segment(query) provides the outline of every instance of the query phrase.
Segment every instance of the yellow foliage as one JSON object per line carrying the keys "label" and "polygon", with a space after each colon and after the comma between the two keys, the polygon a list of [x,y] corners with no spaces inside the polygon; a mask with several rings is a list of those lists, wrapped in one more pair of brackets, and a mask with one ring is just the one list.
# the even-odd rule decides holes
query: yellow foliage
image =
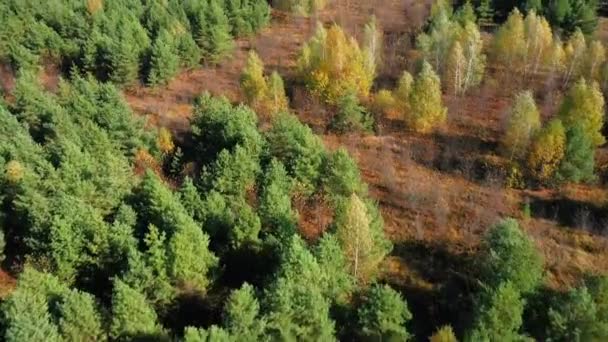
{"label": "yellow foliage", "polygon": [[93,15],[103,8],[103,0],[87,0],[87,11],[92,15]]}
{"label": "yellow foliage", "polygon": [[458,341],[455,335],[451,326],[447,325],[440,328],[430,337],[429,342],[458,342]]}
{"label": "yellow foliage", "polygon": [[385,117],[393,118],[402,117],[399,111],[397,110],[396,101],[391,91],[384,89],[375,94],[372,105],[372,109],[375,113],[383,115]]}
{"label": "yellow foliage", "polygon": [[5,166],[6,178],[9,182],[13,183],[17,183],[18,182],[23,178],[25,170],[24,169],[23,165],[19,162],[15,160],[10,160]]}
{"label": "yellow foliage", "polygon": [[527,91],[521,93],[516,97],[515,102],[511,111],[505,132],[502,141],[503,146],[507,155],[511,159],[524,157],[532,138],[541,127],[540,115],[531,92]]}
{"label": "yellow foliage", "polygon": [[350,91],[355,91],[360,98],[367,98],[375,76],[373,68],[369,67],[368,57],[359,47],[358,43],[352,38],[348,38],[339,26],[333,25],[328,30],[319,25],[314,37],[305,45],[298,60],[298,67],[300,75],[307,85],[311,92],[319,96],[328,103],[334,103]]}
{"label": "yellow foliage", "polygon": [[175,146],[173,141],[171,132],[167,129],[165,127],[161,127],[159,130],[157,140],[157,146],[162,153],[166,154],[170,153],[174,150]]}
{"label": "yellow foliage", "polygon": [[555,119],[550,122],[547,127],[543,128],[535,138],[531,145],[527,160],[528,167],[533,176],[539,181],[544,182],[550,181],[557,170],[564,156],[566,144],[566,135],[564,127],[559,119]]}
{"label": "yellow foliage", "polygon": [[421,71],[417,77],[413,84],[409,98],[409,111],[406,113],[405,120],[409,127],[414,130],[421,133],[429,133],[437,126],[444,123],[447,118],[447,108],[443,106],[440,79],[434,71],[429,63],[424,62]]}
{"label": "yellow foliage", "polygon": [[266,80],[264,77],[264,64],[254,50],[250,50],[245,68],[241,75],[240,84],[247,101],[248,105],[255,105],[262,100],[267,92],[267,85]]}

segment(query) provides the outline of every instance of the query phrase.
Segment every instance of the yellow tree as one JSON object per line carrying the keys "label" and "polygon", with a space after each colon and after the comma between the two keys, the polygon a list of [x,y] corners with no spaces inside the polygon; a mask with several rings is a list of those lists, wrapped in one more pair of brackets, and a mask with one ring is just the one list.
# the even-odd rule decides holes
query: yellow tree
{"label": "yellow tree", "polygon": [[366,63],[370,73],[375,74],[377,69],[381,66],[382,60],[383,38],[383,34],[379,27],[378,28],[376,17],[372,16],[369,22],[365,25],[364,29],[363,50],[366,57]]}
{"label": "yellow tree", "polygon": [[565,75],[564,82],[567,86],[570,81],[577,78],[581,74],[581,70],[583,66],[587,48],[585,37],[580,29],[577,29],[570,38],[566,44],[565,49],[565,54],[567,63],[566,68],[566,73]]}
{"label": "yellow tree", "polygon": [[564,156],[566,144],[566,134],[564,126],[559,119],[554,119],[547,124],[535,137],[531,145],[527,160],[528,167],[532,175],[538,180],[542,182],[550,181],[554,176],[559,167]]}
{"label": "yellow tree", "polygon": [[508,120],[506,129],[502,140],[503,148],[510,159],[523,157],[529,146],[532,138],[538,131],[541,126],[540,115],[531,92],[526,91],[519,94],[516,98]]}
{"label": "yellow tree", "polygon": [[570,88],[561,105],[559,113],[560,118],[567,129],[574,127],[576,125],[581,125],[585,132],[592,139],[594,146],[599,146],[605,143],[605,139],[601,132],[604,122],[604,108],[605,104],[603,96],[598,84],[595,82],[588,83],[582,78]]}
{"label": "yellow tree", "polygon": [[288,110],[288,99],[285,93],[284,83],[280,75],[275,71],[271,75],[268,81],[268,91],[266,95],[266,108],[270,114],[275,114],[280,112],[284,112]]}
{"label": "yellow tree", "polygon": [[452,46],[446,63],[446,67],[444,81],[447,89],[456,95],[460,95],[464,93],[464,75],[466,72],[466,63],[464,53],[460,44],[457,40]]}
{"label": "yellow tree", "polygon": [[486,57],[483,53],[483,41],[477,25],[472,22],[467,22],[463,28],[458,39],[462,47],[465,60],[465,64],[462,83],[463,93],[467,91],[471,87],[479,85],[483,79],[486,63]]}
{"label": "yellow tree", "polygon": [[526,73],[530,71],[533,73],[537,73],[541,66],[546,65],[550,62],[551,49],[553,45],[553,36],[551,28],[549,24],[545,18],[537,15],[535,11],[531,10],[525,18],[524,26],[525,42],[527,50],[525,54],[524,71]]}
{"label": "yellow tree", "polygon": [[595,40],[590,43],[588,47],[586,55],[584,56],[583,67],[583,76],[590,80],[599,81],[601,77],[602,66],[606,60],[606,51],[604,46],[599,40]]}
{"label": "yellow tree", "polygon": [[433,130],[437,126],[445,122],[447,118],[447,108],[443,106],[440,79],[433,70],[430,64],[425,61],[419,74],[413,83],[409,97],[409,110],[405,117],[406,122],[409,127],[420,133],[427,133]]}
{"label": "yellow tree", "polygon": [[447,325],[440,328],[430,337],[429,342],[458,342],[458,341],[455,335],[451,326]]}
{"label": "yellow tree", "polygon": [[494,60],[506,67],[520,71],[523,67],[523,59],[527,52],[525,39],[524,18],[516,7],[511,13],[506,21],[499,29],[494,39],[492,53]]}
{"label": "yellow tree", "polygon": [[348,38],[340,27],[335,25],[326,30],[320,23],[312,39],[305,45],[298,60],[298,67],[300,75],[312,92],[329,103],[334,103],[350,91],[355,91],[359,97],[366,98],[369,94],[375,74],[366,61],[365,55],[361,50],[357,42],[352,38]]}
{"label": "yellow tree", "polygon": [[370,221],[365,204],[361,201],[357,195],[353,193],[349,198],[343,213],[343,217],[337,225],[336,230],[337,235],[350,266],[351,272],[356,279],[363,280],[370,268],[376,266],[372,259],[374,244],[372,232],[370,228]]}
{"label": "yellow tree", "polygon": [[246,65],[241,75],[240,82],[241,88],[249,105],[256,105],[263,100],[268,91],[268,87],[264,75],[264,65],[263,63],[255,51],[250,50]]}

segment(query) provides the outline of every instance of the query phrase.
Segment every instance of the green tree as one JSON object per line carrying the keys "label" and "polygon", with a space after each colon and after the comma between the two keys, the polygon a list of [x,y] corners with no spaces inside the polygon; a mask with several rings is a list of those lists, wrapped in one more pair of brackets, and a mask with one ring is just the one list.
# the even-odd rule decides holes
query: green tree
{"label": "green tree", "polygon": [[532,242],[525,234],[514,219],[505,219],[492,227],[483,239],[482,245],[481,264],[481,272],[482,280],[489,289],[496,289],[508,282],[514,290],[524,295],[533,292],[539,284],[543,275],[543,261]]}
{"label": "green tree", "polygon": [[264,339],[265,321],[259,317],[260,306],[255,296],[254,289],[251,285],[245,283],[241,288],[232,292],[229,297],[225,306],[225,325],[231,336],[237,340],[254,339],[257,341]]}
{"label": "green tree", "polygon": [[477,15],[478,20],[477,21],[479,25],[483,27],[487,27],[493,25],[494,21],[494,9],[492,4],[492,0],[480,0],[478,5],[476,9]]}
{"label": "green tree", "polygon": [[592,139],[585,130],[582,124],[577,124],[566,131],[566,146],[564,156],[557,172],[557,179],[561,181],[580,182],[589,182],[595,179],[594,171],[595,165],[595,153]]}
{"label": "green tree", "polygon": [[502,144],[506,154],[510,159],[523,157],[527,151],[532,139],[541,127],[540,114],[536,106],[532,93],[528,90],[517,95],[515,102],[510,112],[506,128],[502,140]]}
{"label": "green tree", "polygon": [[348,270],[348,262],[341,247],[340,242],[334,234],[325,233],[315,248],[314,253],[323,274],[327,275],[326,294],[327,298],[332,298],[335,303],[342,304],[348,303],[349,297],[355,289],[355,280]]}
{"label": "green tree", "polygon": [[513,342],[520,341],[524,338],[518,332],[522,323],[522,316],[524,308],[524,301],[515,285],[508,281],[499,285],[497,288],[488,290],[482,297],[481,301],[477,304],[479,307],[476,320],[472,331],[466,339],[468,341],[482,341],[487,342],[499,340]]}
{"label": "green tree", "polygon": [[97,309],[94,297],[86,293],[73,290],[66,295],[58,305],[58,310],[61,317],[59,321],[59,329],[64,339],[68,341],[104,341],[106,338],[103,328],[102,318]]}
{"label": "green tree", "polygon": [[157,324],[157,315],[153,308],[147,303],[144,295],[131,288],[120,280],[115,280],[112,298],[112,319],[110,327],[110,336],[115,339],[127,338],[125,339],[142,338],[158,338],[164,335],[163,329]]}
{"label": "green tree", "polygon": [[458,342],[458,340],[455,335],[451,326],[447,325],[441,327],[437,329],[435,333],[429,338],[429,342]]}
{"label": "green tree", "polygon": [[403,341],[408,339],[409,335],[405,328],[406,322],[410,320],[412,316],[408,309],[407,304],[400,294],[387,285],[373,285],[366,295],[361,306],[357,312],[362,335],[372,339],[380,341],[385,340],[398,340]]}
{"label": "green tree", "polygon": [[148,79],[148,83],[153,86],[166,84],[169,81],[176,75],[179,70],[180,64],[178,52],[173,42],[176,39],[170,33],[163,29],[159,34],[152,46],[150,68]]}
{"label": "green tree", "polygon": [[333,117],[331,125],[334,130],[338,132],[343,133],[350,131],[371,131],[373,124],[373,119],[367,112],[364,107],[360,105],[356,93],[350,92],[345,95],[338,100],[338,111],[334,117]]}
{"label": "green tree", "polygon": [[225,13],[219,0],[210,0],[207,5],[203,7],[205,11],[203,22],[203,26],[199,35],[199,45],[202,49],[203,55],[207,60],[213,63],[217,63],[234,49],[234,43],[230,34],[231,30],[228,18]]}

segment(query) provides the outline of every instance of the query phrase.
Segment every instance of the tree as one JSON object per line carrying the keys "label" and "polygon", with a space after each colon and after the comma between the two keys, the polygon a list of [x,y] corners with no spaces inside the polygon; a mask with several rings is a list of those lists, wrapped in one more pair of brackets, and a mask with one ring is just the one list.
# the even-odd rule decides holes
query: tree
{"label": "tree", "polygon": [[546,65],[550,58],[551,48],[553,44],[553,34],[550,26],[546,19],[537,15],[535,10],[531,10],[527,15],[524,22],[524,33],[527,50],[525,54],[525,59],[524,74],[526,74],[530,71],[533,73],[537,73],[541,65]]}
{"label": "tree", "polygon": [[297,215],[292,208],[291,201],[291,194],[294,183],[292,178],[288,176],[287,172],[283,164],[276,159],[272,159],[265,172],[264,183],[260,197],[260,205],[258,211],[264,227],[272,233],[276,233],[279,237],[286,238],[290,237],[296,232],[297,220]]}
{"label": "tree", "polygon": [[210,0],[207,5],[203,7],[205,12],[204,13],[203,25],[199,34],[199,39],[198,43],[202,50],[204,58],[213,63],[217,63],[226,55],[234,49],[234,43],[230,34],[231,30],[228,18],[224,12],[219,0]]}
{"label": "tree", "polygon": [[241,87],[247,100],[247,103],[254,106],[260,102],[263,101],[268,91],[268,86],[264,74],[264,67],[263,63],[255,52],[254,50],[250,50],[246,65],[241,75],[240,81]]}
{"label": "tree", "polygon": [[106,338],[102,323],[102,318],[97,310],[94,297],[86,293],[74,290],[71,290],[58,305],[58,310],[61,317],[59,321],[59,327],[61,334],[65,340],[72,341],[104,341]]}
{"label": "tree", "polygon": [[595,153],[593,143],[591,138],[587,133],[581,124],[576,124],[575,126],[568,129],[566,133],[566,146],[564,156],[557,172],[557,179],[561,181],[580,182],[589,182],[595,179],[594,171],[595,165]]}
{"label": "tree", "polygon": [[265,326],[265,321],[259,317],[259,313],[260,309],[259,304],[255,296],[253,287],[245,282],[241,288],[232,292],[229,297],[225,306],[225,325],[231,336],[237,340],[250,339],[258,340],[263,339]]}
{"label": "tree", "polygon": [[589,83],[582,79],[571,87],[562,102],[559,112],[559,116],[567,130],[580,123],[586,135],[590,137],[594,146],[599,146],[605,143],[605,139],[601,132],[604,122],[604,99],[597,83],[593,82]]}
{"label": "tree", "polygon": [[342,133],[353,131],[371,131],[373,123],[373,120],[370,115],[366,111],[364,107],[360,105],[356,93],[350,92],[342,96],[338,101],[338,111],[332,120],[331,126],[336,131]]}
{"label": "tree", "polygon": [[114,280],[114,288],[112,298],[112,319],[110,329],[110,334],[113,339],[125,338],[129,339],[138,338],[150,338],[162,336],[164,334],[162,329],[157,323],[157,315],[153,308],[147,303],[144,295],[131,288],[120,280]]}
{"label": "tree", "polygon": [[580,30],[576,30],[572,36],[568,40],[564,49],[567,63],[566,68],[566,73],[564,79],[564,84],[568,85],[572,79],[574,80],[582,74],[582,71],[585,57],[587,53],[587,45],[584,34]]}
{"label": "tree", "polygon": [[565,153],[566,145],[566,131],[559,119],[554,119],[547,124],[534,138],[531,144],[527,160],[527,164],[529,169],[535,178],[541,182],[547,182],[553,179],[561,163]]}
{"label": "tree", "polygon": [[179,70],[180,64],[178,52],[173,43],[175,37],[165,30],[162,30],[152,45],[152,53],[150,65],[150,70],[148,76],[148,83],[153,86],[166,84],[176,75]]}
{"label": "tree", "polygon": [[325,233],[318,243],[314,250],[314,254],[322,271],[326,276],[326,297],[331,298],[334,303],[343,304],[348,303],[350,296],[355,289],[355,280],[348,270],[348,262],[341,247],[340,242],[333,233]]}
{"label": "tree", "polygon": [[406,122],[413,130],[423,133],[427,133],[434,129],[437,125],[443,124],[447,118],[447,109],[443,106],[441,94],[441,87],[439,78],[433,70],[430,64],[424,62],[421,70],[413,84],[409,100],[409,106],[410,110],[406,116]]}
{"label": "tree", "polygon": [[332,153],[326,158],[323,172],[322,183],[325,191],[331,196],[336,196],[340,198],[346,198],[352,194],[356,194],[360,196],[365,196],[367,189],[365,183],[362,181],[360,171],[355,160],[349,154],[344,148],[340,148]]}
{"label": "tree", "polygon": [[448,57],[445,75],[445,81],[446,87],[454,93],[454,95],[460,95],[464,93],[464,86],[463,84],[465,68],[465,57],[461,46],[459,42],[455,42],[452,46]]}
{"label": "tree", "polygon": [[502,66],[511,68],[511,70],[522,71],[524,66],[522,62],[526,53],[526,45],[524,21],[523,17],[517,8],[513,9],[513,10],[504,24],[500,26],[493,41],[492,54],[495,61],[499,62]]}
{"label": "tree", "polygon": [[268,112],[272,115],[282,112],[288,111],[289,107],[289,101],[285,93],[285,89],[283,80],[278,72],[274,71],[271,75],[268,81],[268,88],[266,96],[266,105]]}
{"label": "tree", "polygon": [[528,149],[531,140],[541,127],[540,116],[532,94],[529,90],[517,95],[509,116],[506,129],[502,139],[502,144],[506,154],[510,159],[523,157]]}
{"label": "tree", "polygon": [[[480,259],[482,263],[481,272],[482,280],[487,288],[495,290],[505,284],[510,283],[509,287],[513,290],[525,295],[534,291],[541,281],[543,274],[543,261],[532,242],[520,228],[516,220],[512,219],[505,219],[492,227],[482,240],[482,255]],[[511,292],[511,289],[503,289],[503,291]]]}
{"label": "tree", "polygon": [[191,327],[186,327],[184,331],[184,342],[231,342],[234,340],[227,331],[213,324],[210,328],[206,329]]}
{"label": "tree", "polygon": [[405,328],[405,323],[410,320],[412,316],[408,309],[407,304],[400,294],[387,285],[374,285],[370,289],[357,313],[362,335],[377,340],[399,340],[403,341],[408,339],[409,335]]}
{"label": "tree", "polygon": [[478,5],[476,9],[477,15],[478,21],[477,19],[478,24],[482,27],[487,27],[493,25],[494,21],[494,10],[492,4],[492,0],[480,0]]}
{"label": "tree", "polygon": [[436,331],[429,339],[429,342],[458,342],[458,341],[455,335],[451,326],[447,325],[439,328]]}
{"label": "tree", "polygon": [[584,72],[582,76],[586,78],[587,80],[599,82],[601,79],[601,69],[602,65],[606,62],[606,50],[603,44],[598,39],[589,43],[586,54],[584,57],[583,68]]}
{"label": "tree", "polygon": [[366,56],[366,63],[370,74],[376,74],[376,70],[381,67],[383,55],[383,33],[377,25],[377,21],[375,15],[372,15],[369,21],[364,25],[363,51]]}
{"label": "tree", "polygon": [[327,102],[333,104],[348,92],[354,91],[361,98],[367,98],[375,76],[374,70],[367,61],[366,55],[360,48],[355,39],[347,37],[343,30],[338,25],[333,25],[327,30],[319,23],[314,36],[304,46],[298,60],[298,70],[301,77],[312,92]]}
{"label": "tree", "polygon": [[472,5],[470,0],[466,0],[466,2],[460,6],[454,14],[453,19],[459,23],[464,26],[467,23],[476,23],[477,21],[475,10]]}
{"label": "tree", "polygon": [[366,280],[380,261],[374,258],[374,241],[370,227],[370,223],[365,204],[361,201],[357,195],[353,193],[348,199],[343,210],[340,215],[336,220],[336,234],[341,244],[348,261],[351,274],[359,281]]}
{"label": "tree", "polygon": [[521,341],[523,337],[518,333],[519,329],[522,324],[522,316],[524,308],[524,303],[518,290],[511,282],[508,281],[501,284],[495,289],[490,289],[478,305],[479,307],[473,330],[466,340],[471,341]]}

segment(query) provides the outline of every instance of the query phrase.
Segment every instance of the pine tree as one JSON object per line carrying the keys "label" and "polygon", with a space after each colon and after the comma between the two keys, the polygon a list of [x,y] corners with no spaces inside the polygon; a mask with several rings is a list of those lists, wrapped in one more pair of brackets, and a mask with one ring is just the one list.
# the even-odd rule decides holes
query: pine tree
{"label": "pine tree", "polygon": [[59,321],[59,327],[61,334],[66,341],[104,341],[106,337],[103,328],[101,316],[97,310],[94,297],[86,293],[73,290],[66,295],[58,306],[58,310],[61,317]]}
{"label": "pine tree", "polygon": [[601,131],[604,123],[604,99],[597,83],[593,82],[589,83],[581,79],[569,89],[561,105],[559,112],[559,116],[567,130],[571,128],[575,125],[581,124],[586,133],[592,140],[594,146],[600,146],[606,141]]}
{"label": "pine tree", "polygon": [[424,62],[421,70],[413,84],[409,99],[409,106],[410,110],[406,115],[405,119],[410,128],[418,132],[425,133],[432,131],[435,127],[444,123],[447,118],[447,108],[443,107],[440,80],[433,70],[430,64]]}
{"label": "pine tree", "polygon": [[253,339],[258,340],[263,338],[265,326],[265,321],[259,317],[260,306],[255,296],[253,287],[245,282],[241,288],[232,292],[229,297],[225,306],[225,325],[231,336],[237,340]]}
{"label": "pine tree", "polygon": [[164,335],[162,329],[157,323],[157,315],[153,308],[147,303],[145,298],[142,294],[131,288],[120,280],[114,280],[114,289],[112,299],[112,319],[110,329],[111,337],[115,339],[123,338],[130,339],[134,338],[157,337]]}
{"label": "pine tree", "polygon": [[523,338],[518,332],[522,324],[522,316],[524,308],[524,303],[520,293],[514,285],[509,282],[501,283],[496,289],[491,289],[487,291],[477,305],[479,306],[474,328],[467,340],[474,341],[521,341]]}
{"label": "pine tree", "polygon": [[268,91],[268,86],[264,74],[264,67],[263,63],[254,50],[250,50],[246,65],[241,75],[240,82],[241,88],[245,95],[248,104],[254,106],[263,101]]}
{"label": "pine tree", "polygon": [[488,289],[495,290],[507,283],[516,291],[522,294],[532,293],[540,283],[543,273],[543,260],[535,248],[533,243],[520,228],[517,221],[513,219],[505,219],[492,227],[482,240],[482,258],[483,262],[481,272],[482,280]]}
{"label": "pine tree", "polygon": [[219,0],[209,0],[208,4],[204,7],[204,17],[201,29],[202,31],[199,35],[199,45],[202,49],[203,55],[207,60],[213,63],[217,63],[224,57],[234,49],[234,43],[231,34],[231,29],[228,18],[225,13]]}
{"label": "pine tree", "polygon": [[477,22],[476,14],[472,4],[470,0],[466,0],[464,4],[463,3],[454,14],[453,19],[455,20],[463,26],[468,22],[475,23]]}
{"label": "pine tree", "polygon": [[566,145],[566,134],[565,129],[559,119],[554,119],[535,136],[532,142],[527,159],[527,164],[530,171],[537,180],[541,182],[547,182],[553,179],[564,156]]}
{"label": "pine tree", "polygon": [[356,288],[356,284],[355,280],[348,270],[348,262],[341,247],[340,242],[334,234],[325,233],[314,250],[315,256],[323,273],[327,275],[325,287],[326,296],[332,299],[333,302],[339,304],[346,304],[350,300],[350,296]]}
{"label": "pine tree", "polygon": [[176,75],[179,70],[180,63],[177,49],[173,44],[174,39],[168,31],[162,30],[152,46],[152,51],[150,69],[148,77],[148,83],[153,86],[166,84]]}
{"label": "pine tree", "polygon": [[506,129],[502,139],[502,144],[506,154],[510,159],[523,157],[528,149],[531,140],[541,127],[540,116],[533,97],[531,91],[526,91],[517,95],[509,117]]}
{"label": "pine tree", "polygon": [[492,4],[492,0],[480,0],[477,8],[476,8],[478,23],[481,27],[488,27],[494,24],[494,10]]}
{"label": "pine tree", "polygon": [[593,143],[591,138],[585,130],[582,124],[575,124],[574,126],[567,129],[566,140],[567,141],[564,155],[557,174],[557,179],[561,181],[568,181],[576,183],[581,182],[589,182],[595,179],[594,171],[595,165],[595,153]]}
{"label": "pine tree", "polygon": [[351,131],[371,131],[373,123],[371,117],[367,112],[364,107],[360,105],[356,94],[351,92],[344,95],[338,102],[338,111],[332,120],[331,125],[332,129],[340,133],[343,133]]}
{"label": "pine tree", "polygon": [[408,309],[407,304],[400,294],[387,285],[374,285],[367,294],[362,305],[357,312],[362,335],[368,338],[376,340],[399,340],[404,341],[408,339],[409,335],[404,326],[406,322],[410,320],[412,316]]}

